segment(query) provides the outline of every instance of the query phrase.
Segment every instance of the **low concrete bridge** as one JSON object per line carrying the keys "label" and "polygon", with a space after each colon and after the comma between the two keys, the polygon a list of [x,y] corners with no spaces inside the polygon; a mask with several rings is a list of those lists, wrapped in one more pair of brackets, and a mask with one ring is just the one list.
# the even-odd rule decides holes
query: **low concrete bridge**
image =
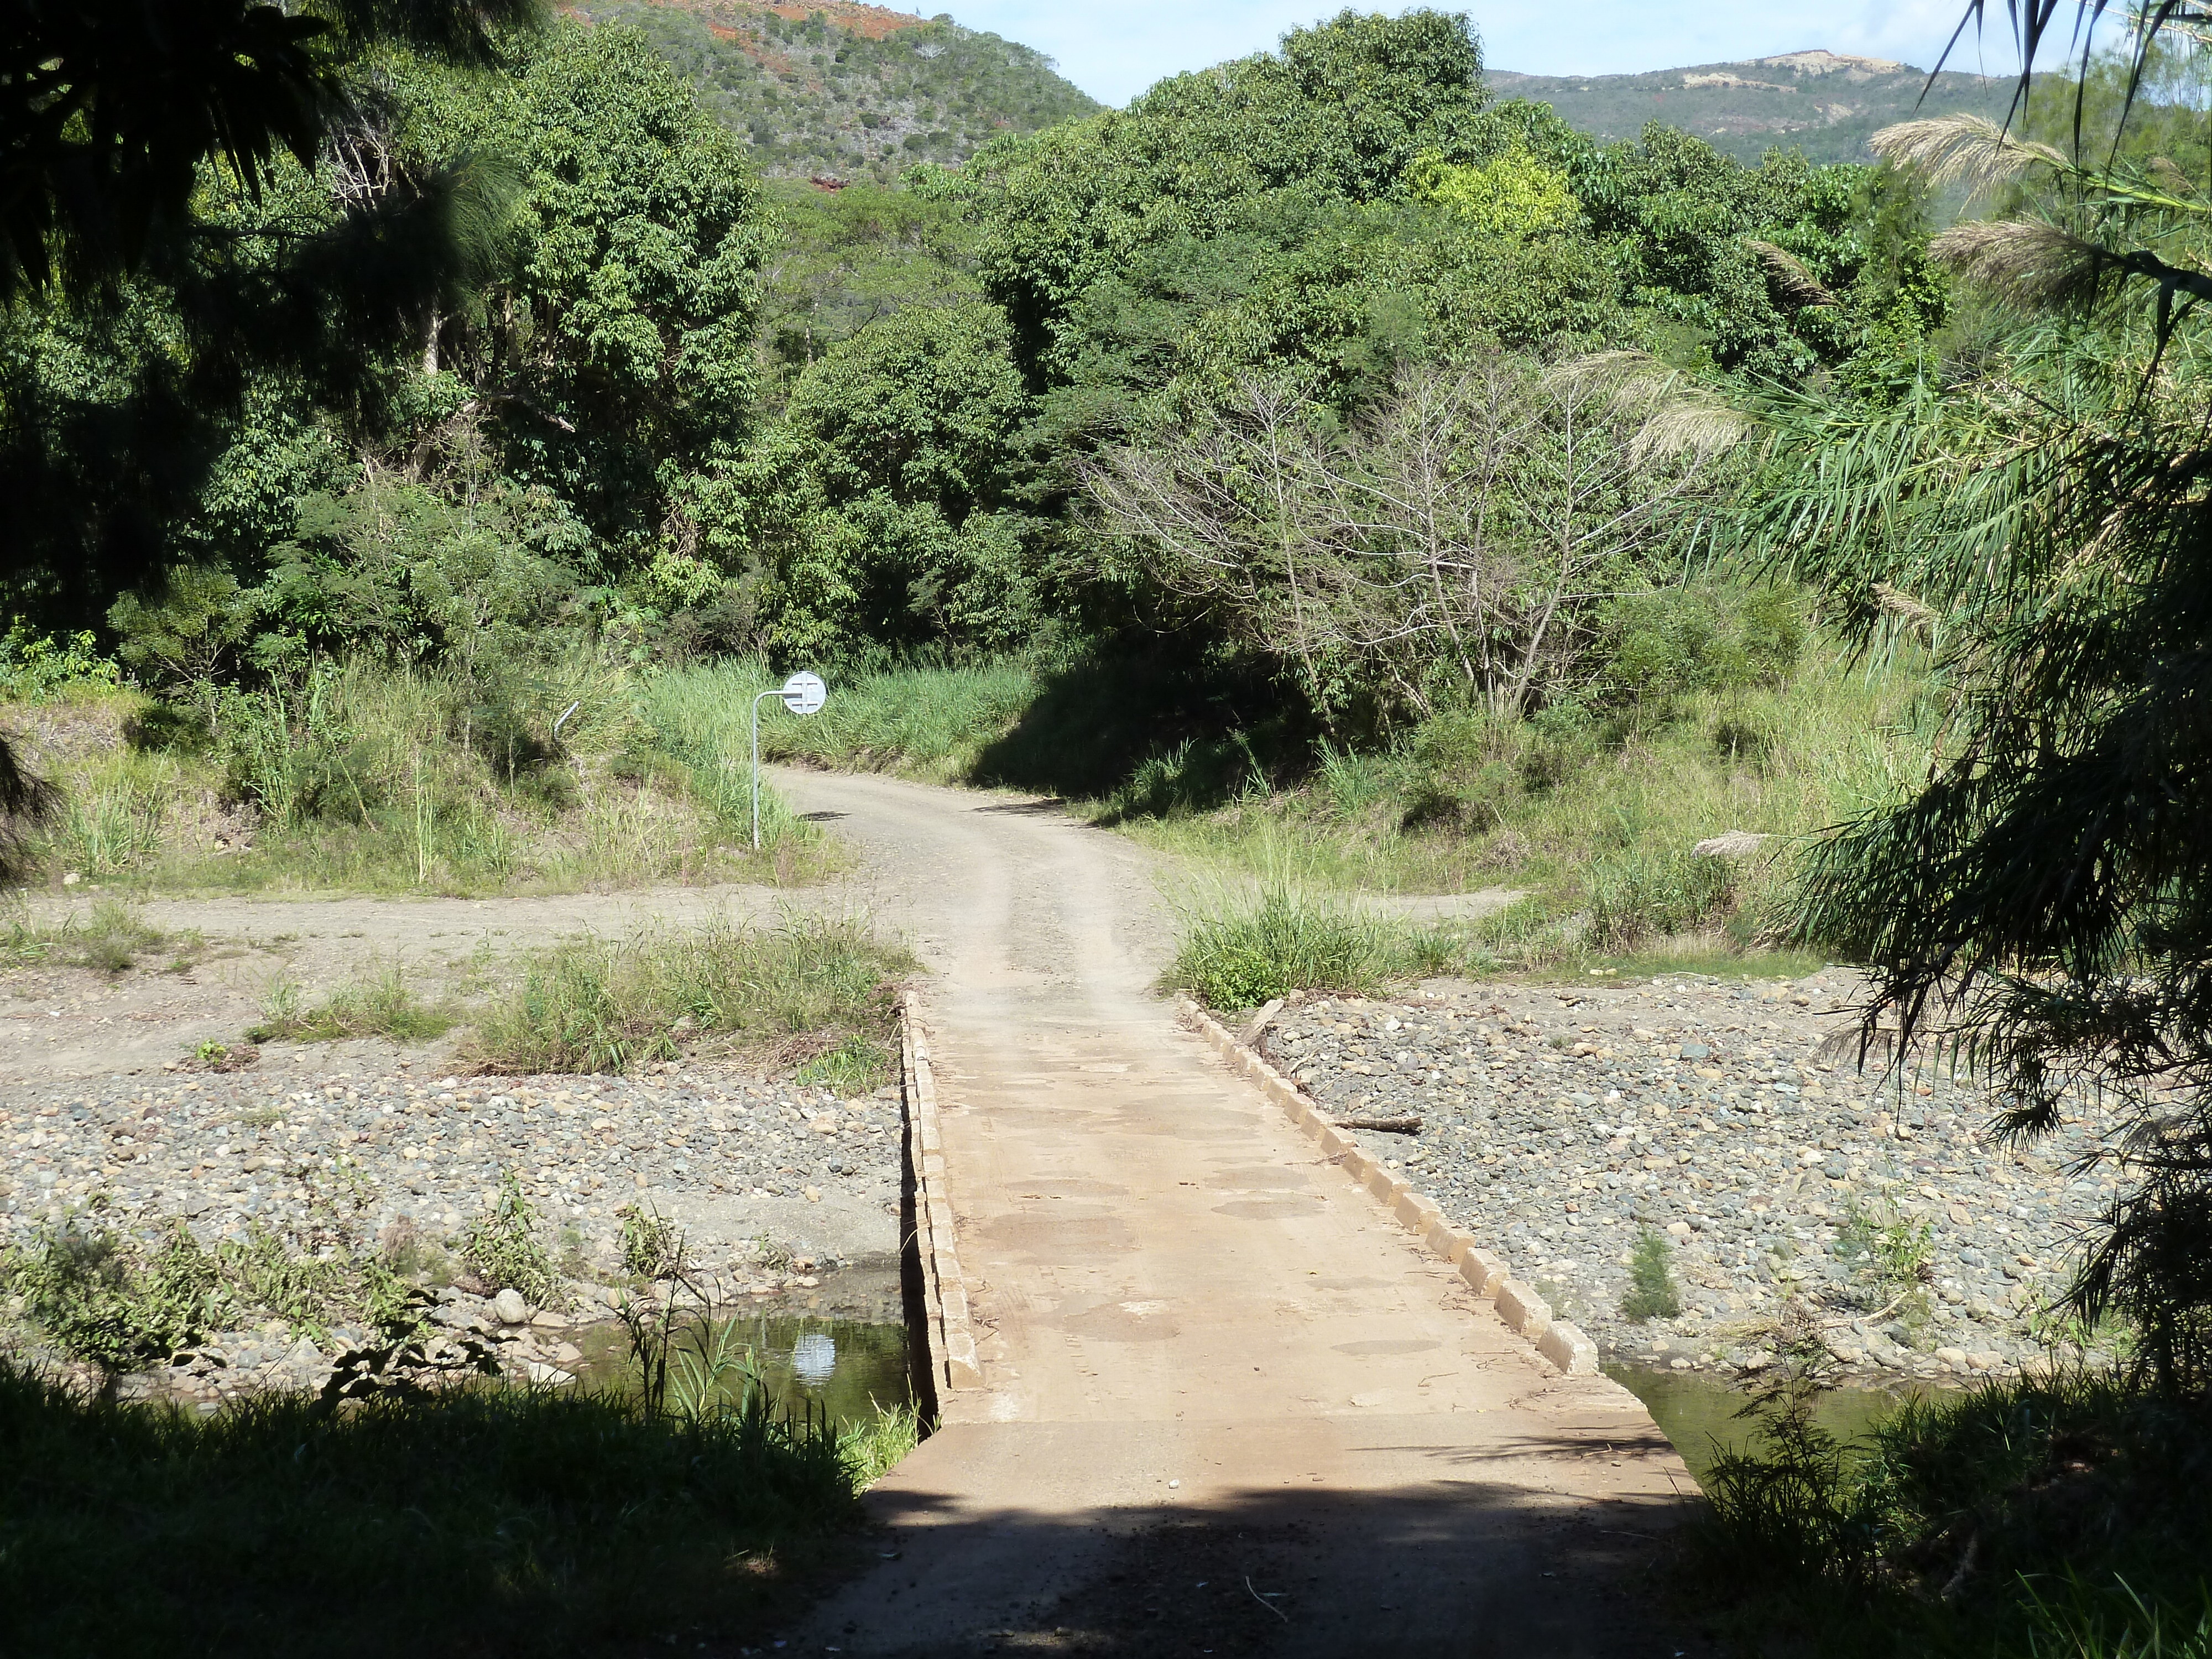
{"label": "low concrete bridge", "polygon": [[821,1605],[791,1650],[878,1656],[1028,1652],[1315,1656],[1673,1655],[1697,1649],[1654,1602],[1650,1570],[1696,1494],[1683,1465],[1634,1397],[1601,1376],[1562,1375],[1202,1041],[1153,987],[1175,933],[1144,851],[1038,805],[872,777],[785,772],[777,786],[863,851],[853,897],[908,935],[931,972],[922,1008],[935,1079],[948,1201],[975,1346],[974,1364],[939,1390],[944,1425],[869,1498],[888,1532],[871,1568]]}

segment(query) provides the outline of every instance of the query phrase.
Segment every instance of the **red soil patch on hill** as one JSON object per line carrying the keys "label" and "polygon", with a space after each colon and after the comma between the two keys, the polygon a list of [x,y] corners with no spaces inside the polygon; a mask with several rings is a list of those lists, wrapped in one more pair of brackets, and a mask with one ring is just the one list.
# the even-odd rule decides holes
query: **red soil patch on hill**
{"label": "red soil patch on hill", "polygon": [[[746,20],[770,13],[787,21],[802,21],[818,12],[833,27],[870,40],[879,40],[898,30],[915,27],[927,21],[920,14],[908,14],[853,0],[818,0],[813,4],[803,0],[643,0],[648,3],[700,15],[719,38],[743,38]],[[589,7],[567,0],[560,9],[589,15]]]}

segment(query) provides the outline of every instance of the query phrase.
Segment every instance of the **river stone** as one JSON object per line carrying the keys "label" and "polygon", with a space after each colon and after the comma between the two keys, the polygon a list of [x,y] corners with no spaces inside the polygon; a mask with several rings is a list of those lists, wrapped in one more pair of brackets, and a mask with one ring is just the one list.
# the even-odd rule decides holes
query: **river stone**
{"label": "river stone", "polygon": [[512,1326],[527,1323],[532,1311],[525,1298],[514,1288],[509,1287],[500,1291],[491,1303],[492,1310],[502,1324]]}

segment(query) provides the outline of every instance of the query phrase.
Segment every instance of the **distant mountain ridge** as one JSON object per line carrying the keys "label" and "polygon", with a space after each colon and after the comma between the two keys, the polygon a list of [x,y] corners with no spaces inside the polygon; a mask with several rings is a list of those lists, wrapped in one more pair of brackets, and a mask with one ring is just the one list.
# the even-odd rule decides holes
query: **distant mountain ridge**
{"label": "distant mountain ridge", "polygon": [[702,106],[745,140],[765,175],[890,180],[918,161],[960,162],[998,131],[1030,131],[1093,112],[1101,106],[1055,72],[1050,58],[1031,48],[958,26],[944,13],[931,18],[848,0],[590,0],[564,9],[583,21],[620,21],[641,28],[690,83]]}
{"label": "distant mountain ridge", "polygon": [[1633,138],[1652,120],[1684,129],[1740,160],[1753,164],[1768,148],[1797,148],[1815,162],[1870,161],[1868,138],[1881,127],[1914,116],[1971,112],[2002,118],[2010,105],[2014,84],[2012,80],[1946,70],[1930,81],[1926,71],[1895,61],[1814,49],[1626,76],[1540,76],[1501,70],[1486,73],[1486,81],[1498,95],[1549,103],[1571,125],[1605,138]]}

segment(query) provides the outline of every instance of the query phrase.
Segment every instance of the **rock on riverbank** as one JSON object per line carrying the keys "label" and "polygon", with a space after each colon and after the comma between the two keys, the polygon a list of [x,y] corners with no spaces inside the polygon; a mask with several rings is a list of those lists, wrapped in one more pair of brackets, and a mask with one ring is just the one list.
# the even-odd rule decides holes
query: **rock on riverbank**
{"label": "rock on riverbank", "polygon": [[[1597,1340],[1607,1356],[1683,1367],[1723,1366],[1747,1358],[1791,1297],[1814,1306],[1845,1362],[1869,1374],[1927,1377],[2008,1369],[2043,1350],[2077,1231],[2112,1196],[2109,1171],[2076,1176],[2070,1166],[2110,1126],[2093,1110],[2069,1120],[2057,1135],[2024,1149],[2002,1146],[1988,1133],[1992,1108],[1966,1079],[1856,1063],[1852,975],[1834,969],[1802,981],[1751,984],[1678,974],[1632,985],[1551,988],[1432,982],[1419,997],[1388,1001],[1316,999],[1282,1010],[1261,1036],[1262,1049],[1335,1118],[1420,1117],[1417,1135],[1360,1132],[1363,1148],[1403,1173]],[[1647,1231],[1668,1240],[1683,1313],[1638,1322],[1621,1313],[1632,1252]],[[1899,1258],[1927,1261],[1916,1294],[1895,1277]]]}

